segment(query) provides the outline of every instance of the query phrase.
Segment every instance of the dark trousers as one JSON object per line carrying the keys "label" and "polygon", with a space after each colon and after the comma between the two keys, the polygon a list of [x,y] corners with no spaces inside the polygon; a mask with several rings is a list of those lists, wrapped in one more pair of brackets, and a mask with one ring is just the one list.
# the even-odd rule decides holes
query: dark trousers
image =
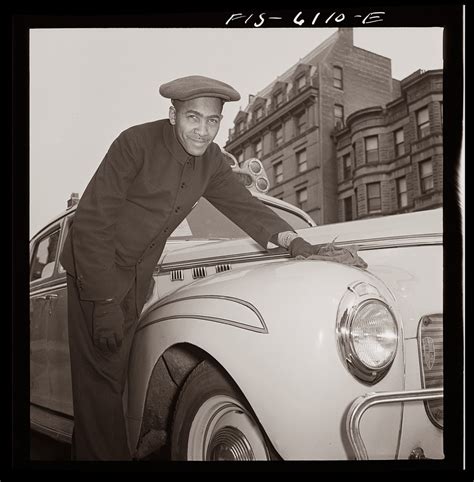
{"label": "dark trousers", "polygon": [[68,323],[74,414],[74,425],[72,455],[72,460],[132,460],[128,444],[122,399],[126,380],[129,354],[138,319],[135,301],[135,288],[133,287],[124,298],[121,304],[125,317],[123,342],[118,352],[111,354],[104,353],[93,344],[93,301],[81,301],[74,277],[67,275],[68,297]]}

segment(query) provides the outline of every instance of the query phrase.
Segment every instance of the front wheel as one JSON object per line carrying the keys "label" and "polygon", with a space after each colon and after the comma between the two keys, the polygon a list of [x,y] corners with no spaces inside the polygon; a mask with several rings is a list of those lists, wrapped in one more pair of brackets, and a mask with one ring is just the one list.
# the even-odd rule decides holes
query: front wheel
{"label": "front wheel", "polygon": [[195,368],[186,381],[179,395],[173,422],[171,444],[171,455],[173,460],[206,460],[211,461],[226,460],[235,461],[270,460],[270,451],[260,428],[254,417],[246,407],[246,404],[238,390],[221,372],[205,360]]}

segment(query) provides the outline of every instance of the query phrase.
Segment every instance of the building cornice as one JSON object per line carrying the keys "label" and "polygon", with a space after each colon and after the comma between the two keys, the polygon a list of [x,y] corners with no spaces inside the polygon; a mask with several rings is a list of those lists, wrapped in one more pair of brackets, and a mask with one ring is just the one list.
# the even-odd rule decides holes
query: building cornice
{"label": "building cornice", "polygon": [[273,111],[258,122],[243,132],[237,135],[231,140],[226,143],[225,149],[231,151],[256,136],[260,132],[270,128],[275,125],[278,121],[282,122],[282,116],[289,115],[299,106],[305,102],[316,99],[318,95],[318,89],[312,86],[309,86],[297,95]]}

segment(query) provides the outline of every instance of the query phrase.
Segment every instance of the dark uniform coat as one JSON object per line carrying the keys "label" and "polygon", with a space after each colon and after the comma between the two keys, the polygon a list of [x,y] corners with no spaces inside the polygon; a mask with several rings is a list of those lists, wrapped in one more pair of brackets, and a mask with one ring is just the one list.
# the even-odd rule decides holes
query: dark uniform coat
{"label": "dark uniform coat", "polygon": [[78,206],[62,252],[60,260],[67,272],[75,278],[81,299],[89,301],[112,298],[122,300],[135,282],[137,317],[142,309],[154,269],[160,257],[168,237],[187,215],[202,195],[265,248],[272,235],[285,231],[293,231],[292,227],[252,195],[236,177],[215,142],[209,146],[203,156],[193,157],[186,152],[176,138],[173,127],[167,119],[131,127],[120,134],[113,143],[85,191]]}

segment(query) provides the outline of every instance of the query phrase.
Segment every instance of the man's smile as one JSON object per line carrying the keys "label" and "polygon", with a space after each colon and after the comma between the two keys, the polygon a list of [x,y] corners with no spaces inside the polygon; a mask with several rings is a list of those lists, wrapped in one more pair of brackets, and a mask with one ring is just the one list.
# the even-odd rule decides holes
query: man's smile
{"label": "man's smile", "polygon": [[196,138],[191,137],[187,138],[189,139],[193,142],[197,144],[202,145],[209,143],[209,140]]}

